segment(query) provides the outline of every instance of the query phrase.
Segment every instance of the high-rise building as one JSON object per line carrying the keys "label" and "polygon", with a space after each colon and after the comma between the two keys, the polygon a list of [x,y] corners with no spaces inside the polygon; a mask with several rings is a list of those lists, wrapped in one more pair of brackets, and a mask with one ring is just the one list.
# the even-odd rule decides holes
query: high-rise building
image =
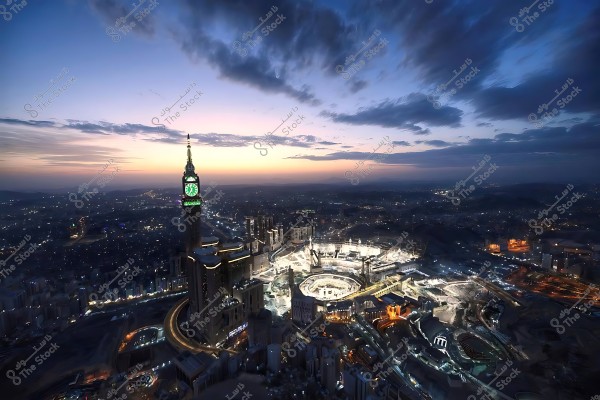
{"label": "high-rise building", "polygon": [[267,366],[270,372],[275,373],[280,372],[281,368],[281,344],[271,344],[267,346],[267,355],[268,353],[267,361]]}
{"label": "high-rise building", "polygon": [[337,384],[338,378],[337,365],[337,361],[335,357],[335,352],[322,359],[320,371],[320,381],[322,386],[327,390],[330,395],[334,395],[336,391]]}
{"label": "high-rise building", "polygon": [[186,386],[193,391],[194,396],[199,396],[200,392],[211,384],[219,381],[218,363],[215,357],[202,352],[194,355],[188,352],[184,352],[174,359],[175,369],[178,381]]}
{"label": "high-rise building", "polygon": [[292,320],[299,323],[304,324],[310,323],[314,321],[317,313],[317,300],[313,297],[304,295],[300,290],[295,290],[292,294],[292,305],[291,309],[292,313]]}
{"label": "high-rise building", "polygon": [[553,258],[551,254],[547,253],[543,253],[542,256],[542,268],[549,270],[553,269],[552,268],[552,262]]}
{"label": "high-rise building", "polygon": [[315,227],[313,223],[309,223],[307,222],[305,226],[293,226],[289,231],[289,237],[293,243],[301,243],[307,241],[315,235]]}
{"label": "high-rise building", "polygon": [[367,374],[368,371],[363,366],[355,365],[351,366],[346,364],[343,371],[343,380],[344,390],[349,399],[360,400],[366,400],[373,391],[370,385],[371,381]]}
{"label": "high-rise building", "polygon": [[246,216],[246,239],[252,253],[251,254],[272,252],[277,250],[283,245],[283,227],[280,225],[275,225],[273,222],[273,216],[259,215],[257,216]]}
{"label": "high-rise building", "polygon": [[[188,320],[209,321],[200,324],[198,338],[200,342],[215,346],[237,335],[247,327],[249,316],[259,313],[264,306],[263,282],[251,278],[251,252],[245,249],[243,243],[220,243],[218,238],[211,236],[202,237],[200,233],[201,215],[203,200],[200,194],[200,181],[192,161],[190,139],[188,134],[187,155],[187,162],[182,179],[182,203],[183,211],[178,230],[185,226],[185,251],[184,256],[185,270],[188,281]],[[258,231],[268,229],[273,221],[262,219]],[[176,272],[176,264],[171,268]]]}
{"label": "high-rise building", "polygon": [[264,307],[264,290],[262,281],[255,279],[245,279],[241,280],[233,286],[233,297],[242,303],[244,315],[258,314]]}
{"label": "high-rise building", "polygon": [[169,271],[171,277],[177,277],[184,276],[186,272],[184,266],[185,268],[187,258],[186,249],[182,247],[180,249],[179,247],[173,251],[168,260],[169,264]]}
{"label": "high-rise building", "polygon": [[[198,266],[195,259],[193,258],[195,249],[202,247],[200,228],[201,223],[200,219],[202,200],[200,193],[200,182],[192,161],[190,138],[188,133],[187,154],[187,162],[182,179],[182,205],[183,211],[180,225],[185,227],[186,272],[188,277],[189,287],[189,309],[191,313],[196,313],[203,309],[207,303],[206,292],[202,287],[205,282],[201,277],[204,268]],[[211,260],[207,260],[209,266]]]}
{"label": "high-rise building", "polygon": [[247,331],[248,335],[249,347],[260,346],[268,346],[271,342],[272,312],[263,308],[260,312],[249,317]]}

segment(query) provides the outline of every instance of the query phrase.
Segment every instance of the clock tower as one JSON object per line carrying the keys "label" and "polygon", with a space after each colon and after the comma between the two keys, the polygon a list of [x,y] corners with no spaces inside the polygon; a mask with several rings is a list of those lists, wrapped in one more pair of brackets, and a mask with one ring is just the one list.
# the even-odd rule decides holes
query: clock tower
{"label": "clock tower", "polygon": [[185,215],[182,219],[186,224],[186,234],[185,245],[187,256],[191,255],[196,247],[201,247],[200,224],[200,220],[202,200],[200,193],[200,184],[198,175],[195,172],[195,168],[192,162],[191,152],[190,137],[188,133],[187,154],[187,162],[182,179],[182,205]]}
{"label": "clock tower", "polygon": [[200,232],[202,199],[200,193],[200,188],[199,177],[195,172],[195,168],[192,162],[190,138],[188,133],[187,152],[187,162],[182,179],[182,204],[183,212],[182,223],[185,227],[185,249],[186,255],[185,260],[186,272],[188,279],[188,295],[190,307],[188,312],[193,313],[199,311],[204,298],[203,291],[204,281],[201,269],[197,264],[194,255],[195,249],[202,247],[202,240]]}

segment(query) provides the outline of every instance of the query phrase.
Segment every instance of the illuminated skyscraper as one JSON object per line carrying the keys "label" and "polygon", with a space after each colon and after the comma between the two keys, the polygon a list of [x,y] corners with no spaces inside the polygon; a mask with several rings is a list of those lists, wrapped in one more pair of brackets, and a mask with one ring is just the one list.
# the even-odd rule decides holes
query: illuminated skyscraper
{"label": "illuminated skyscraper", "polygon": [[188,134],[187,155],[187,162],[182,179],[182,201],[183,213],[178,227],[181,231],[185,230],[185,264],[189,290],[188,294],[189,302],[187,321],[194,321],[198,332],[197,341],[214,346],[234,337],[246,328],[249,316],[260,312],[264,305],[263,283],[259,281],[251,279],[250,250],[244,250],[243,243],[219,244],[219,239],[214,237],[202,237],[200,232],[202,204],[203,200],[200,194],[200,182],[192,161],[190,139]]}
{"label": "illuminated skyscraper", "polygon": [[195,248],[202,248],[202,241],[200,231],[201,220],[200,220],[202,200],[200,193],[200,184],[199,179],[192,161],[190,138],[188,133],[187,154],[187,162],[182,179],[182,205],[183,211],[180,226],[186,227],[185,228],[186,272],[188,277],[189,295],[189,309],[191,313],[199,312],[204,306],[205,293],[203,293],[203,286],[205,282],[202,278],[201,270],[197,268],[195,260],[192,258]]}

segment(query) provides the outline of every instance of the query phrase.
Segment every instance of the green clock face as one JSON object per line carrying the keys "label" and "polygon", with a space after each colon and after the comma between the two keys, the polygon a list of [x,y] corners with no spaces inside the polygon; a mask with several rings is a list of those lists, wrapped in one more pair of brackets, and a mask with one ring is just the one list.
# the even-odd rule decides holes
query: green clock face
{"label": "green clock face", "polygon": [[185,194],[188,196],[192,197],[197,195],[198,193],[198,187],[196,183],[186,183],[185,186]]}

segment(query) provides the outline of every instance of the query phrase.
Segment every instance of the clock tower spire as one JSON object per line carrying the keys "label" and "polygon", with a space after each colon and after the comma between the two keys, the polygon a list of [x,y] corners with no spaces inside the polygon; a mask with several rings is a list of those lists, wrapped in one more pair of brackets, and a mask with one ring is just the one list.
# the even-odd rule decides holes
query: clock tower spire
{"label": "clock tower spire", "polygon": [[188,133],[187,138],[187,162],[185,170],[187,174],[188,173],[195,175],[195,168],[192,162],[191,148],[190,141],[190,136]]}

